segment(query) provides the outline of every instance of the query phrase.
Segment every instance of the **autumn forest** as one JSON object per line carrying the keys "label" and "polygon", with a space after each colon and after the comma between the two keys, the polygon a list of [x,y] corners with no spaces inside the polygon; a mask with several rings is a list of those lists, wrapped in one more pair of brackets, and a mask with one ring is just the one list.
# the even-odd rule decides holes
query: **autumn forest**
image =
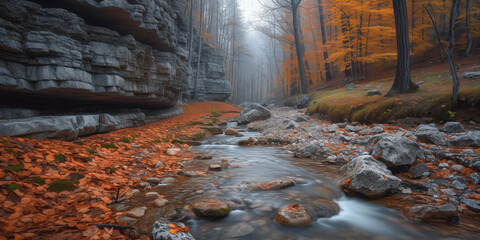
{"label": "autumn forest", "polygon": [[0,0],[0,240],[44,239],[259,240],[401,239],[478,239],[480,232],[480,0]]}

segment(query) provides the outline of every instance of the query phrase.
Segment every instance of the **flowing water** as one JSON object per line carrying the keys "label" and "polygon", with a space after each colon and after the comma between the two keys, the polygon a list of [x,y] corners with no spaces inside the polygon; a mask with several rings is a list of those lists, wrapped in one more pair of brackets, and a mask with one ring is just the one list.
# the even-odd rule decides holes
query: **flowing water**
{"label": "flowing water", "polygon": [[[332,218],[315,220],[310,226],[300,228],[279,226],[272,221],[277,208],[298,203],[307,203],[319,198],[318,189],[323,186],[327,186],[335,191],[340,191],[336,186],[338,166],[326,165],[312,159],[293,159],[278,147],[264,147],[260,146],[248,147],[237,146],[236,142],[253,137],[259,133],[244,133],[245,137],[239,138],[222,135],[215,136],[205,140],[201,146],[194,147],[195,151],[214,155],[214,160],[196,160],[189,163],[188,169],[204,170],[208,164],[218,162],[225,157],[231,165],[238,165],[238,168],[231,168],[202,177],[189,178],[181,177],[172,184],[167,186],[161,186],[163,194],[179,204],[187,204],[195,199],[209,197],[217,197],[234,200],[239,198],[250,206],[257,204],[258,208],[245,207],[241,210],[234,210],[225,218],[218,220],[194,219],[188,220],[186,224],[195,238],[201,240],[228,239],[224,236],[234,225],[243,222],[248,223],[256,229],[251,233],[236,239],[346,239],[443,239],[460,235],[441,228],[409,221],[394,210],[378,205],[372,204],[360,199],[343,196],[335,200],[341,209],[340,213]],[[299,177],[305,180],[307,184],[300,184],[280,190],[264,191],[239,191],[238,186],[244,181],[257,181],[281,179],[286,177]],[[459,236],[463,239],[471,238],[468,236]]]}

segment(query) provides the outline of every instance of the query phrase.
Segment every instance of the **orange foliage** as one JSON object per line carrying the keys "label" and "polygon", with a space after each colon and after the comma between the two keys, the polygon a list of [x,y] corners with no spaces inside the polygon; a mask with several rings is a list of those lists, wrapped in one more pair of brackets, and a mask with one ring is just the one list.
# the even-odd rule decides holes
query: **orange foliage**
{"label": "orange foliage", "polygon": [[[97,228],[94,224],[116,224],[117,213],[107,206],[115,200],[117,192],[120,188],[120,196],[125,196],[136,182],[129,178],[138,164],[137,174],[140,171],[145,172],[150,176],[161,177],[176,168],[177,163],[183,158],[191,156],[187,145],[171,141],[180,136],[188,138],[201,131],[197,126],[191,126],[187,124],[196,121],[204,121],[204,117],[214,112],[239,111],[239,109],[227,104],[216,102],[205,102],[183,106],[185,114],[137,128],[125,129],[105,134],[93,136],[73,142],[67,142],[56,140],[37,140],[7,137],[0,138],[0,199],[0,226],[2,234],[8,238],[29,239],[35,237],[40,238],[83,239],[87,238],[126,239],[119,230]],[[177,156],[169,156],[164,152],[173,146],[186,150]],[[237,112],[220,115],[219,120],[237,117]],[[174,228],[176,232],[188,232],[188,228]],[[156,162],[164,162],[163,166],[155,168]],[[130,139],[131,143],[127,143],[126,139]],[[140,162],[138,156],[142,156]]]}

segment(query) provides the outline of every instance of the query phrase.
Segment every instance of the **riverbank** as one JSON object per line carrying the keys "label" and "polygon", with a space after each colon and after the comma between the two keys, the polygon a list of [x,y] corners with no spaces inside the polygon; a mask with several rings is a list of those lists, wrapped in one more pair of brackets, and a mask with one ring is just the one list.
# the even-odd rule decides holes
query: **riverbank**
{"label": "riverbank", "polygon": [[[227,104],[216,102],[204,102],[183,106],[185,114],[141,127],[120,130],[106,134],[100,134],[70,142],[54,140],[35,140],[22,138],[0,137],[0,163],[2,171],[0,173],[0,225],[3,237],[21,239],[39,239],[60,238],[83,239],[97,236],[109,239],[120,239],[128,237],[118,228],[97,228],[94,224],[119,224],[117,212],[110,208],[112,203],[129,197],[138,183],[149,178],[157,179],[179,168],[182,159],[189,159],[192,155],[187,144],[192,139],[200,140],[209,135],[208,131],[199,128],[204,125],[211,125],[237,116],[240,109]],[[182,150],[177,152],[166,152],[173,147]]]}

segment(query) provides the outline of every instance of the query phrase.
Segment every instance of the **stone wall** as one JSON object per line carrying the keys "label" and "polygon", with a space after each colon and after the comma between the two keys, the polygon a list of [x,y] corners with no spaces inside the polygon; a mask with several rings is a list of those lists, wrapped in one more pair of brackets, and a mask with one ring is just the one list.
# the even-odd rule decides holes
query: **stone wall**
{"label": "stone wall", "polygon": [[[186,94],[193,88],[191,67],[187,63],[188,56],[187,39],[189,30],[176,0],[2,0],[0,7],[0,119],[14,119],[52,115],[71,116],[79,114],[106,114],[123,109],[131,109],[135,114],[139,107],[144,114],[155,109],[174,107],[181,93]],[[199,85],[202,100],[225,100],[231,94],[231,87],[225,77],[225,69],[222,55],[212,48],[204,44]],[[16,134],[12,136],[28,136],[28,133]],[[5,121],[1,121],[0,128],[7,126]]]}

